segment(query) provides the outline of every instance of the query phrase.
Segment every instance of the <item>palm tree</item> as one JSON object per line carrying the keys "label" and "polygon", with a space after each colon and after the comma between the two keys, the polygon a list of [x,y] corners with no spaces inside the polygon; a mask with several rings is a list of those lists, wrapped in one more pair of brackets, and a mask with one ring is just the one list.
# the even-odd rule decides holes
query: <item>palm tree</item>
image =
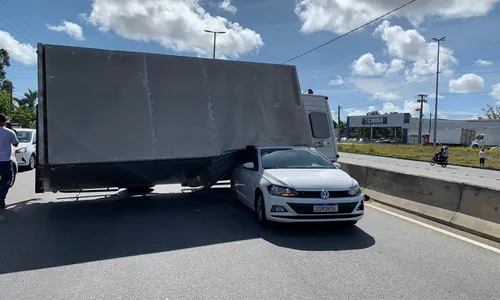
{"label": "palm tree", "polygon": [[38,91],[33,91],[30,89],[29,88],[27,93],[24,93],[25,99],[23,99],[30,109],[35,107],[35,103],[38,97]]}

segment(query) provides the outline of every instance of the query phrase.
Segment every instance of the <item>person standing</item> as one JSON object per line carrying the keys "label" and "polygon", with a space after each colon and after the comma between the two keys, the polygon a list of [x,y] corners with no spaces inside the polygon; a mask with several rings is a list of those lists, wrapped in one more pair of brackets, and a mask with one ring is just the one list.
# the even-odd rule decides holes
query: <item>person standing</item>
{"label": "person standing", "polygon": [[486,149],[482,148],[479,153],[480,162],[480,166],[483,167],[485,166],[486,155],[485,150]]}
{"label": "person standing", "polygon": [[0,209],[4,209],[6,205],[5,206],[5,201],[12,179],[12,164],[11,160],[12,150],[12,146],[17,147],[19,143],[16,135],[14,131],[6,127],[7,120],[5,115],[0,114]]}

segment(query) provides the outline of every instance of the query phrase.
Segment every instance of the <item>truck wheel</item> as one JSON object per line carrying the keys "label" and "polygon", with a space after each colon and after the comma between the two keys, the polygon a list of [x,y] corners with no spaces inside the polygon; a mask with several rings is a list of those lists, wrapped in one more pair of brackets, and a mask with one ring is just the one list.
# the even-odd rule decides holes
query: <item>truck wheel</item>
{"label": "truck wheel", "polygon": [[28,166],[29,170],[31,170],[35,168],[36,160],[35,161],[35,156],[33,153],[30,157]]}

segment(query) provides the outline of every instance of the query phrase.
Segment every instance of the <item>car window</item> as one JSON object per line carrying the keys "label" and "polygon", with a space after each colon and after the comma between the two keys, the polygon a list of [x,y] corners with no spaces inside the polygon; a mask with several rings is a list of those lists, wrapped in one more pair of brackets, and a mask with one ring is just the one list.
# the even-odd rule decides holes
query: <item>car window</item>
{"label": "car window", "polygon": [[315,150],[313,149],[306,149],[284,148],[280,149],[275,148],[271,149],[261,149],[262,168],[267,169],[275,169],[279,168],[294,169],[335,169],[334,165]]}
{"label": "car window", "polygon": [[31,142],[32,131],[17,131],[16,134],[18,139],[20,143],[26,143]]}

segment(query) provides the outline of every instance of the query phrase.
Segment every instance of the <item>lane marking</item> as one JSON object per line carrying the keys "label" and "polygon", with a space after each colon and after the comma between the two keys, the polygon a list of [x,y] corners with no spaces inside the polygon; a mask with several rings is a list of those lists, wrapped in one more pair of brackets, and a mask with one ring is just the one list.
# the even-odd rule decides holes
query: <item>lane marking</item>
{"label": "lane marking", "polygon": [[495,253],[500,254],[500,249],[476,241],[459,235],[442,229],[425,223],[419,221],[396,213],[367,203],[365,205],[385,213],[391,215],[409,222],[417,224],[421,226],[432,230],[449,236],[485,249],[495,252]]}

